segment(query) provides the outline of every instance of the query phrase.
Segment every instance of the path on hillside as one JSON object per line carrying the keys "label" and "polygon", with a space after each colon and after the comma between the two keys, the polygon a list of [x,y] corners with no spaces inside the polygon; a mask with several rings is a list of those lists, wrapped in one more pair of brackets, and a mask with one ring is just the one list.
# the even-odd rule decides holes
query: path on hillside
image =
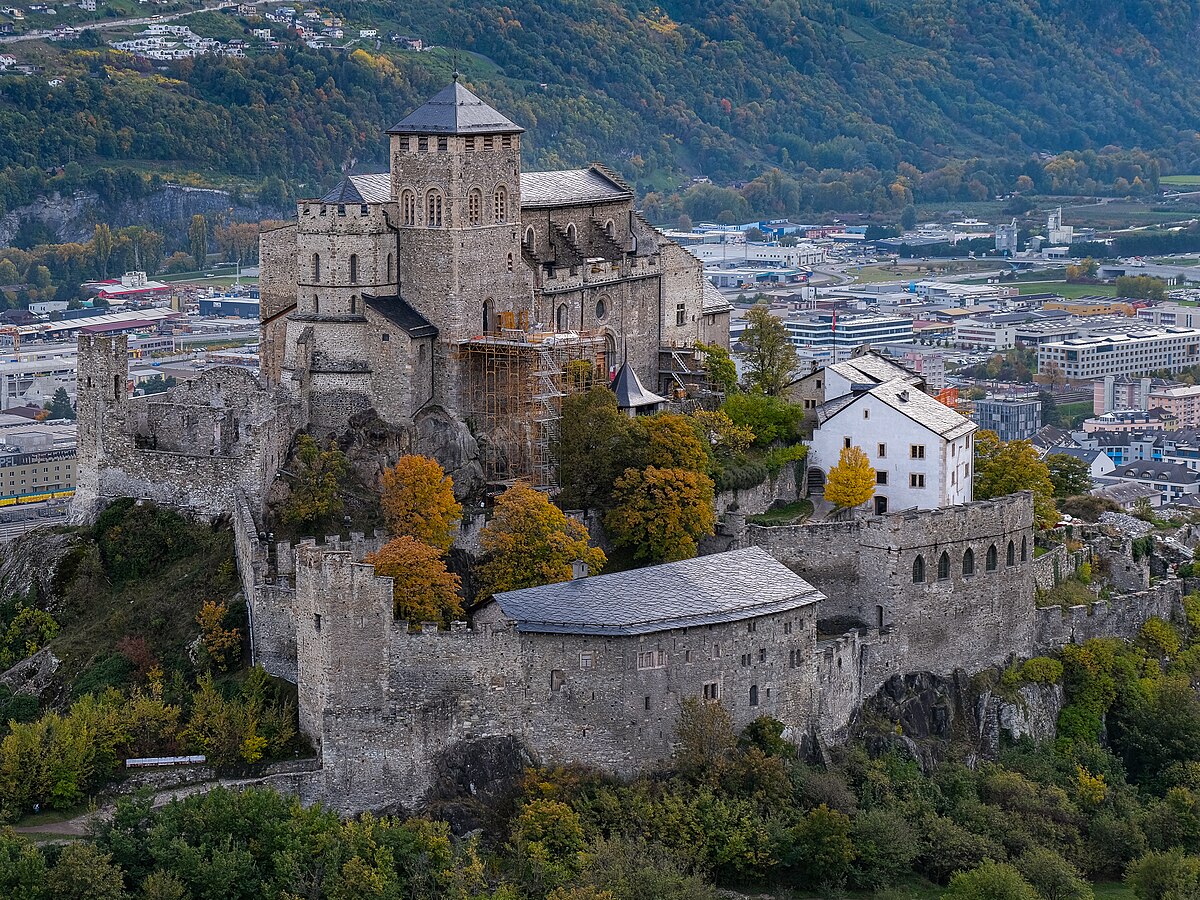
{"label": "path on hillside", "polygon": [[[147,25],[172,21],[206,11],[216,11],[238,5],[230,0],[224,0],[215,4],[196,9],[174,13],[145,17],[117,19],[102,22],[86,23],[69,26],[78,31],[110,29],[134,25]],[[35,30],[21,34],[0,37],[0,43],[7,44],[25,41],[50,39],[53,32],[49,30]]]}

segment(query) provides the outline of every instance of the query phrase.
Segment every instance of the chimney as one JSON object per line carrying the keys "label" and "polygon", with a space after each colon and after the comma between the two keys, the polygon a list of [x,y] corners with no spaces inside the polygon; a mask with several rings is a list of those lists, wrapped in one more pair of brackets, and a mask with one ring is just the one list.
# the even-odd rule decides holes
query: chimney
{"label": "chimney", "polygon": [[578,559],[572,562],[572,571],[571,580],[575,580],[588,577],[590,573],[588,565],[582,559]]}
{"label": "chimney", "polygon": [[898,393],[898,399],[902,402],[907,402],[909,399],[909,392],[906,388]]}

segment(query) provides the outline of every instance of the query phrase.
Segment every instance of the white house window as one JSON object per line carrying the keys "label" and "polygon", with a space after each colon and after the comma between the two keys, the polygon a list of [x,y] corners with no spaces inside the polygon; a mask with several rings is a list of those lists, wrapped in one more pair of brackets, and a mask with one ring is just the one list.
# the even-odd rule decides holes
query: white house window
{"label": "white house window", "polygon": [[910,445],[910,459],[925,459],[925,454],[926,450],[925,445]]}
{"label": "white house window", "polygon": [[910,473],[910,488],[925,488],[925,475],[922,473]]}

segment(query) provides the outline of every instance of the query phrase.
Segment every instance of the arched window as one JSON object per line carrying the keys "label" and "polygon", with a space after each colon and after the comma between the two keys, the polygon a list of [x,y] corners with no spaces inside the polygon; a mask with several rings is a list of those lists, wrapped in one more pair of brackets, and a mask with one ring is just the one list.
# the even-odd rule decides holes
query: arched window
{"label": "arched window", "polygon": [[416,226],[416,197],[414,192],[410,190],[405,190],[402,194],[401,202],[402,212],[402,224],[406,226]]}
{"label": "arched window", "polygon": [[480,190],[476,189],[472,189],[468,196],[468,205],[467,214],[468,224],[472,226],[479,226],[481,222],[482,195]]}
{"label": "arched window", "polygon": [[350,314],[354,316],[357,312],[357,295],[352,295],[350,299]]}
{"label": "arched window", "polygon": [[950,579],[950,561],[948,552],[943,551],[938,562],[938,581]]}
{"label": "arched window", "polygon": [[558,306],[556,313],[556,330],[559,332],[564,332],[568,330],[568,309],[565,303]]}
{"label": "arched window", "polygon": [[1007,545],[1006,560],[1006,565],[1010,567],[1015,564],[1015,546],[1012,540],[1010,540]]}
{"label": "arched window", "polygon": [[390,252],[387,257],[387,281],[390,285],[394,280],[394,261],[393,256]]}
{"label": "arched window", "polygon": [[758,706],[759,702],[759,694],[757,685],[751,685],[749,692],[749,704],[752,708]]}
{"label": "arched window", "polygon": [[567,225],[566,234],[568,241],[572,244],[576,244],[577,232],[574,222]]}
{"label": "arched window", "polygon": [[320,262],[320,255],[315,253],[312,256],[312,278],[314,283],[319,282],[321,277]]}
{"label": "arched window", "polygon": [[356,284],[358,281],[358,258],[357,254],[351,254],[349,258],[349,280],[351,284]]}
{"label": "arched window", "polygon": [[616,343],[615,336],[609,333],[605,333],[605,360],[606,376],[611,382],[616,370]]}
{"label": "arched window", "polygon": [[505,223],[507,220],[508,208],[508,194],[507,189],[503,184],[496,188],[494,195],[494,221],[497,223]]}
{"label": "arched window", "polygon": [[1021,546],[1021,561],[1023,562],[1027,561],[1027,540],[1025,536],[1023,536]]}
{"label": "arched window", "polygon": [[426,213],[426,227],[442,227],[443,221],[443,201],[442,196],[438,190],[430,190],[427,196]]}
{"label": "arched window", "polygon": [[526,248],[532,250],[536,244],[536,232],[532,225],[526,228],[523,242]]}
{"label": "arched window", "polygon": [[483,303],[483,319],[482,321],[484,334],[491,334],[495,330],[497,324],[495,320],[494,301],[489,298]]}
{"label": "arched window", "polygon": [[974,574],[975,564],[973,551],[969,548],[963,553],[962,571],[964,576],[969,576]]}
{"label": "arched window", "polygon": [[985,566],[986,571],[991,572],[997,570],[998,560],[998,552],[996,547],[993,543],[989,548],[986,555]]}
{"label": "arched window", "polygon": [[605,233],[610,239],[615,237],[614,221],[610,219],[605,222],[604,229]]}
{"label": "arched window", "polygon": [[921,584],[925,582],[925,562],[922,555],[918,555],[914,560],[913,564],[912,577],[913,583]]}
{"label": "arched window", "polygon": [[313,303],[314,313],[320,314],[319,299],[318,295],[314,294],[313,297]]}

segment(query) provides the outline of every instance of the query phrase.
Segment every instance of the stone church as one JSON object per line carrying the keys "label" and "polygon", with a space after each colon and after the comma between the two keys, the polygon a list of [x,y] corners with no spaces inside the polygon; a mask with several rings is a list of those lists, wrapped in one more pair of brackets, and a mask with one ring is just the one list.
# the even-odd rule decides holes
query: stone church
{"label": "stone church", "polygon": [[390,129],[390,172],[350,176],[322,198],[299,202],[297,222],[262,236],[262,370],[268,387],[281,386],[301,401],[301,417],[314,431],[343,432],[352,416],[370,409],[395,426],[410,424],[424,410],[438,406],[484,435],[490,477],[547,474],[549,428],[570,381],[608,381],[626,361],[647,389],[671,396],[697,385],[696,342],[728,344],[728,304],[706,283],[700,262],[654,230],[636,211],[632,190],[602,165],[568,171],[521,173],[522,129],[456,81]]}

